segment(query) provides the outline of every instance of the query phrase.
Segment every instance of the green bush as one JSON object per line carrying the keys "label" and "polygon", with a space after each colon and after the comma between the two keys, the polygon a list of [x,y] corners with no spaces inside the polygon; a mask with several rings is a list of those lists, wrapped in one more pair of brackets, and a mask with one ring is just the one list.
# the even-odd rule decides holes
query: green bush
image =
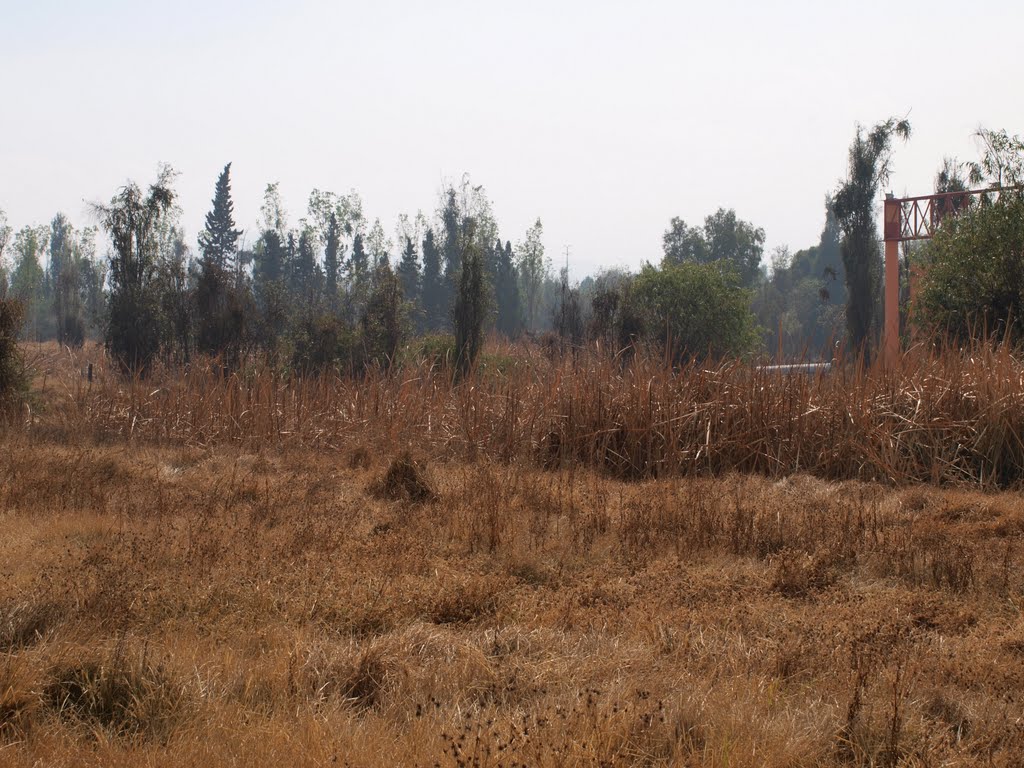
{"label": "green bush", "polygon": [[304,318],[297,325],[292,334],[291,368],[297,372],[306,375],[331,369],[349,372],[360,369],[362,355],[354,331],[341,318],[327,313]]}
{"label": "green bush", "polygon": [[986,334],[1002,339],[1014,326],[1019,328],[1024,304],[1024,196],[1005,192],[999,201],[975,205],[959,216],[947,218],[921,253],[921,283],[915,302],[918,321],[938,334],[949,334],[961,340]]}
{"label": "green bush", "polygon": [[645,338],[667,350],[673,362],[678,363],[706,357],[741,356],[750,352],[757,344],[758,332],[750,306],[749,292],[741,287],[735,276],[722,262],[710,264],[684,263],[656,268],[647,263],[633,281],[631,298],[642,321]]}
{"label": "green bush", "polygon": [[405,348],[401,357],[401,364],[413,366],[423,363],[428,365],[432,368],[440,370],[446,369],[454,364],[456,355],[456,342],[454,336],[447,334],[432,334],[417,338]]}

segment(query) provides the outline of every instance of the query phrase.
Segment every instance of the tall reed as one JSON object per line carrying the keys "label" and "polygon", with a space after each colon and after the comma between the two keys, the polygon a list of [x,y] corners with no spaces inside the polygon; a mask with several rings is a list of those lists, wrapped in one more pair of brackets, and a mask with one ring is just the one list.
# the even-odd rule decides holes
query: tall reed
{"label": "tall reed", "polygon": [[373,369],[357,379],[330,374],[292,378],[259,366],[226,377],[218,364],[198,363],[186,370],[160,369],[145,380],[125,380],[101,362],[93,384],[65,370],[61,391],[49,415],[63,426],[101,439],[124,438],[162,444],[206,445],[232,443],[248,447],[342,448],[346,446],[415,447],[442,456],[488,455],[500,460],[528,459],[547,466],[588,465],[622,478],[643,478],[670,474],[746,472],[776,477],[805,471],[825,478],[1009,486],[1024,478],[1024,362],[1008,347],[979,344],[967,349],[915,348],[892,368],[837,365],[829,375],[785,375],[737,360],[669,369],[657,355],[637,355],[628,365],[598,352],[551,360],[524,345],[510,371],[483,373],[457,382],[449,371],[425,363],[390,372]]}

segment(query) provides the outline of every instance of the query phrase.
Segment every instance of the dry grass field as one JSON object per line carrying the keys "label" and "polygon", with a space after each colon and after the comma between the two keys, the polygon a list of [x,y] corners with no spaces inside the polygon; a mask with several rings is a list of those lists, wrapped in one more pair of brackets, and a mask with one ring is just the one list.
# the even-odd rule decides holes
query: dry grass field
{"label": "dry grass field", "polygon": [[[824,380],[776,380],[737,368],[669,374],[642,360],[625,372],[604,361],[555,362],[527,357],[513,370],[457,385],[426,369],[401,376],[294,383],[256,372],[224,378],[212,368],[124,383],[106,370],[95,349],[77,356],[48,347],[29,351],[36,370],[33,401],[0,436],[0,766],[256,765],[441,766],[1007,766],[1024,764],[1024,501],[1019,493],[1024,368],[1004,351],[920,359],[895,374],[844,374]],[[91,386],[79,373],[88,358],[97,364]]]}

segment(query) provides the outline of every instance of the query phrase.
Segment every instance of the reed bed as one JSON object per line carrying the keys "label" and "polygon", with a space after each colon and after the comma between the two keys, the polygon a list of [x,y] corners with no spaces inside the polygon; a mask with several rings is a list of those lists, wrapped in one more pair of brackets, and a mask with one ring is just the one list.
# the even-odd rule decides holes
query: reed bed
{"label": "reed bed", "polygon": [[525,459],[546,467],[583,465],[626,479],[734,471],[778,477],[804,472],[828,479],[855,479],[895,483],[969,484],[984,487],[1017,486],[1024,474],[1024,362],[1008,348],[978,345],[968,350],[912,350],[893,368],[839,365],[826,375],[784,375],[736,361],[671,369],[655,356],[638,356],[627,365],[595,352],[553,360],[523,347],[510,369],[456,382],[448,370],[426,364],[352,377],[327,374],[305,378],[284,376],[263,366],[228,375],[210,360],[182,369],[164,368],[143,380],[118,377],[95,349],[96,375],[91,383],[81,376],[85,358],[68,353],[36,356],[53,384],[46,414],[32,420],[102,439],[130,439],[158,445],[339,449],[359,444],[390,450],[416,446],[438,456],[472,458],[481,455],[505,461]]}

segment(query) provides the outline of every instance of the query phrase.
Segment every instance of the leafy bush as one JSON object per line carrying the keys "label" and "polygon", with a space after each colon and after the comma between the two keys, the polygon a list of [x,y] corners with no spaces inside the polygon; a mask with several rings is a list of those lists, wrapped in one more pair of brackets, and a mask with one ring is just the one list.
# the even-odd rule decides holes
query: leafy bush
{"label": "leafy bush", "polygon": [[920,321],[939,333],[947,333],[961,340],[986,333],[1002,339],[1015,321],[1019,321],[1024,304],[1024,196],[1005,192],[998,202],[984,202],[953,218],[948,218],[922,252],[923,274],[916,307]]}
{"label": "leafy bush", "polygon": [[358,368],[361,357],[354,332],[341,318],[327,313],[307,317],[298,323],[292,335],[292,348],[291,365],[294,370],[304,374],[324,371],[332,368],[348,370]]}
{"label": "leafy bush", "polygon": [[432,334],[418,338],[405,349],[402,356],[402,362],[407,365],[428,364],[431,368],[440,370],[448,368],[454,363],[456,354],[456,340],[451,334]]}
{"label": "leafy bush", "polygon": [[667,349],[674,363],[705,357],[741,356],[749,352],[757,342],[757,333],[748,292],[741,287],[735,275],[721,264],[684,263],[656,268],[647,263],[633,281],[632,295],[644,324],[647,338]]}

